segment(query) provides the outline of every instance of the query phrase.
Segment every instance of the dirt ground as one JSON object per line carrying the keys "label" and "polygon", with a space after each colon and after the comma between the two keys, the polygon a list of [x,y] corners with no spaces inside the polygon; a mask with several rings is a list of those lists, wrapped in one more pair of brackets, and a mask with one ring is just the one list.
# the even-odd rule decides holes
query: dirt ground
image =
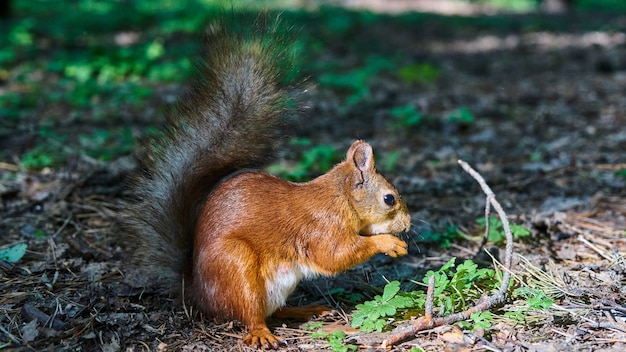
{"label": "dirt ground", "polygon": [[[620,351],[626,349],[626,260],[626,177],[616,174],[626,166],[626,17],[612,14],[510,15],[501,28],[471,24],[450,25],[442,21],[426,21],[417,25],[390,20],[356,28],[351,45],[328,36],[329,46],[319,54],[319,60],[332,59],[358,63],[358,46],[372,43],[385,49],[401,49],[414,61],[435,63],[442,75],[433,83],[407,84],[385,74],[375,75],[368,98],[345,111],[341,93],[308,80],[304,102],[309,107],[294,133],[317,144],[330,144],[343,151],[357,137],[371,142],[379,156],[400,152],[396,166],[385,172],[407,200],[416,231],[408,236],[409,255],[395,260],[379,257],[336,277],[303,283],[288,303],[295,305],[317,303],[334,305],[340,313],[319,320],[341,327],[353,307],[337,298],[338,287],[344,296],[356,292],[370,299],[387,279],[420,280],[426,270],[436,270],[452,256],[472,259],[478,248],[478,239],[456,239],[448,249],[420,241],[420,233],[443,231],[452,223],[470,234],[477,234],[475,219],[483,214],[485,197],[476,183],[456,165],[459,158],[468,162],[484,176],[513,222],[531,229],[531,238],[515,244],[517,274],[527,270],[519,256],[552,276],[559,293],[555,311],[537,323],[519,326],[497,323],[482,337],[454,343],[442,338],[442,328],[421,333],[393,350],[407,350],[415,346],[431,351]],[[78,159],[63,167],[36,172],[23,171],[9,161],[0,166],[0,230],[3,246],[25,242],[30,245],[24,258],[15,264],[0,262],[0,344],[7,350],[137,351],[150,350],[250,350],[239,342],[245,331],[240,323],[217,324],[165,293],[164,287],[137,285],[137,273],[125,264],[128,254],[113,226],[117,218],[117,204],[124,194],[121,184],[132,163],[128,157],[95,166]],[[326,340],[312,339],[302,323],[271,320],[272,329],[287,339],[289,351],[329,349]],[[388,129],[390,107],[414,104],[426,118],[421,124],[400,129]],[[452,122],[447,117],[462,106],[472,112],[475,121],[467,123]],[[38,237],[35,229],[42,229],[48,236]],[[288,159],[293,154],[286,150],[281,156]]]}

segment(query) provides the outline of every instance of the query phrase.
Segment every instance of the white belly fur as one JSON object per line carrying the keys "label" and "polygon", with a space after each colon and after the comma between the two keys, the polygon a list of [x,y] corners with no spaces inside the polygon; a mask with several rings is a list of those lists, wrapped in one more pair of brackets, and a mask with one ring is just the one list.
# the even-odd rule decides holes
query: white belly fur
{"label": "white belly fur", "polygon": [[286,300],[296,287],[299,282],[304,278],[309,278],[315,276],[317,273],[307,266],[300,265],[293,267],[280,266],[273,280],[266,280],[267,296],[266,316],[270,315],[279,308],[285,305]]}

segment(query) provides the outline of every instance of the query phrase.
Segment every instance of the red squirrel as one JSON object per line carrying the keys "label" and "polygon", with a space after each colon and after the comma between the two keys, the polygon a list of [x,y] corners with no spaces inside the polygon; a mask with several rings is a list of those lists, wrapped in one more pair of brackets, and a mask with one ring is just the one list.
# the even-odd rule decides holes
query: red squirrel
{"label": "red squirrel", "polygon": [[407,254],[407,243],[394,235],[409,230],[410,216],[405,203],[396,189],[376,170],[372,148],[367,142],[357,140],[348,149],[345,160],[314,180],[303,183],[292,183],[268,174],[247,170],[267,162],[274,153],[274,140],[288,113],[287,92],[280,84],[284,74],[281,69],[287,54],[282,42],[271,29],[245,34],[231,30],[222,24],[211,31],[206,40],[206,53],[198,66],[199,78],[166,121],[165,132],[148,143],[139,160],[140,165],[131,186],[135,199],[125,207],[125,228],[135,246],[134,255],[139,264],[175,287],[184,281],[184,292],[203,312],[213,317],[240,320],[249,330],[243,341],[256,348],[277,348],[281,340],[271,333],[265,322],[267,316],[301,317],[324,312],[320,307],[284,308],[287,297],[301,280],[319,275],[333,275],[365,261],[378,252],[395,257]]}

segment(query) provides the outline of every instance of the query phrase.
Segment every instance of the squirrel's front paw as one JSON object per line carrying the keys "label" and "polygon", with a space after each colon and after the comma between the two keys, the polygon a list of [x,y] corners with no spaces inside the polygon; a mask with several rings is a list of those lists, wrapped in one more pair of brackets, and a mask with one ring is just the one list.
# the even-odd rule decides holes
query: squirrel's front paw
{"label": "squirrel's front paw", "polygon": [[406,242],[395,236],[391,235],[378,235],[373,237],[374,241],[375,240],[380,253],[383,253],[392,257],[396,257],[406,255],[408,246]]}

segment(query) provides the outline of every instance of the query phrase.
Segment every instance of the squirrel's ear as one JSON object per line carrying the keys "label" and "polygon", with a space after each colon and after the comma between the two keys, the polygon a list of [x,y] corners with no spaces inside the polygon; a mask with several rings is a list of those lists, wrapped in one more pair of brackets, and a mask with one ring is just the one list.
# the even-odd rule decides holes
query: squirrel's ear
{"label": "squirrel's ear", "polygon": [[370,172],[374,171],[375,166],[372,147],[366,142],[361,140],[357,140],[352,144],[347,153],[347,160],[352,161],[357,169],[363,172]]}

